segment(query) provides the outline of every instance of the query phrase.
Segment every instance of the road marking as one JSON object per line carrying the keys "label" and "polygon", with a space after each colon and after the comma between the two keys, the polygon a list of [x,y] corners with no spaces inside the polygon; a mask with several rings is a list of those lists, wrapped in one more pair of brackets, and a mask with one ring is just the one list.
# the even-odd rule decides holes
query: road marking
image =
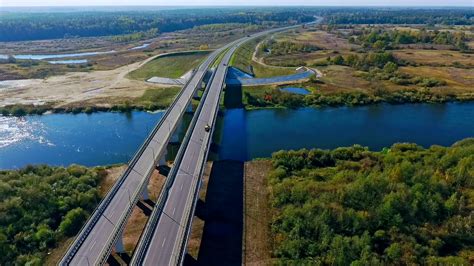
{"label": "road marking", "polygon": [[97,242],[98,241],[94,241],[90,248],[91,251],[95,245]]}
{"label": "road marking", "polygon": [[176,208],[174,208],[173,211],[172,215],[174,215],[176,210]]}
{"label": "road marking", "polygon": [[181,192],[183,188],[183,182],[180,187]]}
{"label": "road marking", "polygon": [[164,246],[166,239],[167,238],[165,238],[162,243],[162,247],[164,247]]}

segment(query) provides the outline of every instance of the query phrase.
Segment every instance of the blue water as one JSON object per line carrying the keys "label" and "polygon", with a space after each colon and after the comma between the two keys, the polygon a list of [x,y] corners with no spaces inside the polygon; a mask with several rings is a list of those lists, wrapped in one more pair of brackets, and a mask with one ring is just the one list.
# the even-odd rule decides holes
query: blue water
{"label": "blue water", "polygon": [[48,63],[53,64],[83,64],[88,62],[88,60],[86,59],[80,59],[78,60],[62,60],[48,61]]}
{"label": "blue water", "polygon": [[[50,59],[63,58],[82,57],[99,55],[106,54],[114,53],[117,51],[112,50],[111,51],[97,52],[85,52],[81,53],[59,54],[22,54],[14,55],[12,56],[16,59],[31,60],[39,60]],[[1,59],[5,59],[8,58],[8,55],[1,54],[0,57]]]}
{"label": "blue water", "polygon": [[[414,142],[426,147],[434,144],[451,145],[458,140],[468,137],[474,137],[474,103],[452,103],[448,104],[415,104],[313,109],[309,108],[294,110],[279,109],[246,111],[242,109],[232,109],[224,111],[216,131],[216,137],[220,143],[215,143],[218,159],[227,159],[248,160],[254,158],[270,156],[272,152],[282,149],[318,148],[332,148],[351,145],[357,143],[377,151],[396,142]],[[45,163],[57,165],[65,165],[76,163],[90,166],[123,162],[127,162],[138,148],[155,123],[160,119],[162,113],[133,112],[128,115],[120,113],[68,114],[55,114],[22,118],[0,117],[0,168],[14,168],[21,167],[29,163]]]}
{"label": "blue water", "polygon": [[280,88],[281,91],[283,91],[296,94],[305,95],[310,94],[310,91],[306,89],[302,88],[294,87],[286,87],[284,88]]}
{"label": "blue water", "polygon": [[[108,51],[103,51],[75,53],[63,54],[20,54],[12,55],[15,59],[26,60],[43,60],[50,59],[65,58],[84,57],[100,55],[107,54],[116,53],[115,49]],[[75,64],[86,63],[88,60],[78,60],[75,63],[74,60],[63,60],[61,61],[51,61],[48,63],[58,62],[55,64]],[[142,49],[148,47],[151,43],[146,43],[141,45],[130,48],[127,50],[135,50]],[[0,59],[8,59],[8,54],[0,54]],[[61,62],[65,62],[67,61],[71,61],[66,63],[58,63]]]}
{"label": "blue water", "polygon": [[31,163],[44,163],[58,165],[68,165],[72,163],[77,163],[90,166],[127,162],[142,143],[147,134],[161,117],[162,113],[133,112],[129,114],[117,113],[95,113],[90,115],[84,114],[55,114],[39,116],[29,116],[25,118],[0,117],[0,168],[16,168]]}
{"label": "blue water", "polygon": [[474,137],[474,103],[452,103],[448,104],[417,104],[395,105],[381,105],[358,107],[327,108],[319,109],[306,108],[296,110],[282,109],[245,111],[241,109],[226,110],[221,130],[222,140],[219,146],[219,159],[249,160],[253,158],[268,157],[273,152],[283,149],[318,148],[330,149],[342,146],[349,146],[357,143],[368,147],[373,150],[380,150],[397,142],[414,142],[426,147],[434,144],[445,145],[451,145],[458,140],[469,137]]}
{"label": "blue water", "polygon": [[235,85],[263,85],[277,83],[282,83],[292,81],[296,81],[308,78],[315,74],[313,73],[315,72],[307,70],[307,71],[302,72],[294,74],[264,78],[245,78],[233,75],[235,77],[229,76],[226,81],[226,84]]}
{"label": "blue water", "polygon": [[127,49],[130,50],[136,50],[143,49],[149,46],[150,44],[151,43],[146,43],[144,44]]}

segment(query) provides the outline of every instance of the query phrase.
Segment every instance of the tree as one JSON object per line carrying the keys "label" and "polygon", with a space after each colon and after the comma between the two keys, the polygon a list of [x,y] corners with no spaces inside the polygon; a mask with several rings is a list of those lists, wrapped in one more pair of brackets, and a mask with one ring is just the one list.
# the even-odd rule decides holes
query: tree
{"label": "tree", "polygon": [[88,215],[87,214],[82,208],[76,208],[71,210],[66,214],[66,215],[64,219],[61,223],[59,227],[60,231],[64,233],[64,235],[69,236],[74,236],[80,229],[83,224],[86,220]]}
{"label": "tree", "polygon": [[333,64],[339,65],[343,65],[344,63],[344,58],[340,55],[338,55],[332,59]]}
{"label": "tree", "polygon": [[385,73],[391,74],[395,73],[398,69],[398,65],[393,62],[387,62],[384,66],[383,70],[384,70]]}
{"label": "tree", "polygon": [[373,45],[373,48],[378,49],[376,50],[380,50],[384,49],[386,45],[384,41],[380,40],[376,41]]}

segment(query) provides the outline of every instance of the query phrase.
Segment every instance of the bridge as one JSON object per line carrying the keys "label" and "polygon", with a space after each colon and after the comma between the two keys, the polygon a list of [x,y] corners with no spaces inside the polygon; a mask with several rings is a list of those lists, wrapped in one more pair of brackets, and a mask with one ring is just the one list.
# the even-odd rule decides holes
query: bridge
{"label": "bridge", "polygon": [[167,145],[185,112],[189,109],[192,99],[200,88],[204,77],[220,53],[227,48],[230,44],[215,51],[193,72],[192,76],[174,100],[161,119],[132,158],[124,172],[100,203],[86,223],[82,228],[60,262],[61,265],[87,265],[104,264],[108,258],[114,245],[117,252],[123,252],[122,234],[129,216],[140,197],[148,199],[147,187],[152,173],[165,156]]}
{"label": "bridge", "polygon": [[184,258],[195,209],[202,181],[202,177],[210,146],[220,102],[221,96],[225,82],[229,63],[234,52],[240,45],[252,38],[256,38],[269,33],[291,29],[301,25],[270,30],[241,39],[227,50],[214,72],[188,129],[177,155],[173,166],[168,176],[164,187],[150,217],[132,258],[131,265],[182,265]]}
{"label": "bridge", "polygon": [[113,248],[119,253],[123,252],[122,235],[127,221],[140,197],[148,199],[147,188],[151,175],[158,165],[162,164],[167,145],[185,112],[189,109],[192,99],[200,88],[205,75],[221,53],[226,52],[213,73],[190,125],[158,200],[148,221],[132,260],[132,265],[175,265],[182,264],[185,252],[204,167],[207,157],[227,71],[228,64],[235,50],[244,42],[270,33],[286,30],[301,26],[299,25],[265,31],[239,39],[215,51],[193,72],[191,77],[128,164],[127,168],[102,201],[82,228],[62,259],[59,265],[101,265],[106,262]]}

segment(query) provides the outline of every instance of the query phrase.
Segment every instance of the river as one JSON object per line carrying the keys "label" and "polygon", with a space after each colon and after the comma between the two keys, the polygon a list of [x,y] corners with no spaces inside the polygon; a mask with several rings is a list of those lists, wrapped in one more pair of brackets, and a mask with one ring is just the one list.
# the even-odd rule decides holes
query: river
{"label": "river", "polygon": [[[287,109],[275,109],[255,110],[231,109],[224,111],[218,122],[212,158],[244,160],[270,156],[272,152],[282,149],[317,148],[332,148],[360,144],[374,150],[379,150],[396,142],[414,142],[426,147],[434,144],[450,145],[459,140],[468,137],[474,137],[474,103],[450,103],[448,104],[428,104],[378,105],[359,107],[323,108],[319,109],[305,108],[295,110]],[[55,114],[20,118],[10,117],[0,117],[0,168],[4,169],[21,167],[30,163],[44,163],[56,165],[65,165],[76,163],[88,166],[127,162],[137,149],[153,126],[161,117],[163,113],[131,112],[133,113]]]}

